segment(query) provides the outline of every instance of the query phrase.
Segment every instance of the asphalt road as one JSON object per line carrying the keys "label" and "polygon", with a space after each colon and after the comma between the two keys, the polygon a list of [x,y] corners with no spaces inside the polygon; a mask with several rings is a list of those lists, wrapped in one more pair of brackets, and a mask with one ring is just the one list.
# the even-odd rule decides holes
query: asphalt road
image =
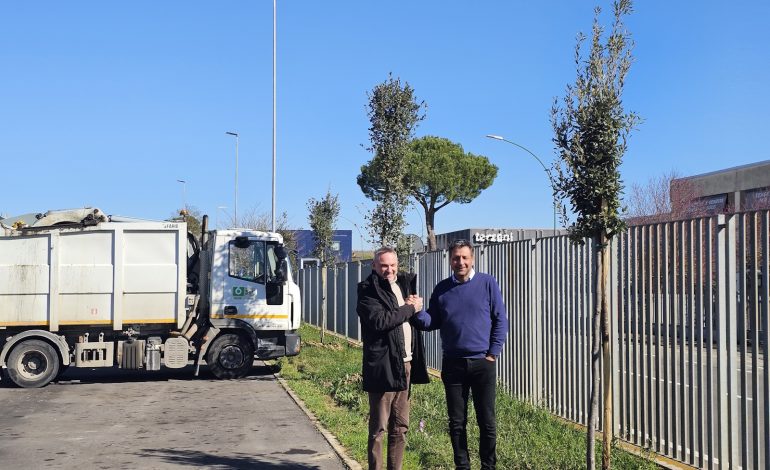
{"label": "asphalt road", "polygon": [[202,366],[200,378],[193,378],[192,367],[148,373],[115,369],[86,370],[70,368],[57,382],[40,389],[17,389],[4,384],[0,388],[0,468],[29,469],[54,468],[71,469],[122,468],[162,469],[197,468],[222,469],[345,469],[344,465],[318,431],[277,382],[270,369],[257,362],[251,376],[240,380],[218,381]]}

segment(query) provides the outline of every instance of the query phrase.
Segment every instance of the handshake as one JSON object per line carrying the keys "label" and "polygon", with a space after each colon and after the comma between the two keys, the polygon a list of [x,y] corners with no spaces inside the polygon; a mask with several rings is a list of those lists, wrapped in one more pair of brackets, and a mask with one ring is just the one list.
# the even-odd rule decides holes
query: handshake
{"label": "handshake", "polygon": [[413,294],[409,296],[404,301],[406,305],[412,305],[414,308],[416,313],[423,309],[423,299],[420,297],[414,294]]}

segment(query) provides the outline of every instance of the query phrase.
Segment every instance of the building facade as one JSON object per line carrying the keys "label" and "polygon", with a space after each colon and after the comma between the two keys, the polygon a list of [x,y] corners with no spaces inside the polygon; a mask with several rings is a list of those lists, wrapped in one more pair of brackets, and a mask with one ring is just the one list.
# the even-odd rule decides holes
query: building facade
{"label": "building facade", "polygon": [[466,240],[470,241],[475,245],[484,245],[516,241],[527,239],[541,238],[556,235],[566,234],[566,230],[540,229],[512,228],[470,228],[436,235],[436,250],[442,250],[447,249],[452,242],[456,240]]}
{"label": "building facade", "polygon": [[770,208],[770,160],[672,180],[670,190],[671,207],[673,212],[689,216],[697,216],[765,209]]}

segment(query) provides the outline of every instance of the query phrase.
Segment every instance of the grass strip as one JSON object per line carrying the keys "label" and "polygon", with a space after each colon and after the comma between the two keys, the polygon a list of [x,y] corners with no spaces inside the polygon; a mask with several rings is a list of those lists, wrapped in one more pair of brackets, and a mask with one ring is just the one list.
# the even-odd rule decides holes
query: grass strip
{"label": "grass strip", "polygon": [[[326,335],[325,343],[321,344],[318,329],[304,324],[301,330],[303,346],[300,356],[279,359],[280,374],[324,426],[337,437],[353,458],[366,467],[368,400],[361,387],[361,348],[333,335]],[[501,389],[497,396],[498,439],[497,443],[498,469],[583,469],[585,464],[585,434],[561,422],[546,410],[515,399]],[[403,469],[453,469],[451,445],[447,433],[446,409],[443,386],[439,380],[433,379],[430,384],[412,386],[411,420]],[[613,467],[617,469],[653,469],[658,468],[648,455],[635,455],[613,447]],[[469,403],[468,440],[474,468],[478,468],[478,434],[473,407]],[[597,442],[597,457],[602,450]]]}

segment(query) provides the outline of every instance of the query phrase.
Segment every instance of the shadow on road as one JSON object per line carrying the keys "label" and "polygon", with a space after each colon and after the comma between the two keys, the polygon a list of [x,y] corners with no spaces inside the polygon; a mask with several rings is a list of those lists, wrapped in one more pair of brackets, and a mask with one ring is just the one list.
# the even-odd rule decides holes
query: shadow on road
{"label": "shadow on road", "polygon": [[[135,454],[140,457],[149,457],[161,459],[169,463],[193,467],[208,467],[222,469],[267,469],[271,470],[308,469],[317,469],[321,467],[283,461],[278,457],[258,455],[252,455],[237,453],[233,456],[220,456],[192,450],[158,449],[143,449]],[[276,453],[275,455],[300,453],[307,454],[316,452],[302,449],[293,449],[283,453]]]}
{"label": "shadow on road", "polygon": [[[195,368],[192,364],[180,369],[170,369],[164,368],[159,371],[147,371],[127,370],[116,368],[69,368],[56,379],[55,383],[61,384],[110,383],[145,382],[151,382],[175,380],[202,380],[213,381],[218,380],[208,369],[206,365],[201,366],[199,376],[194,376]],[[279,370],[274,366],[268,366],[260,362],[255,364],[248,376],[242,380],[274,380],[273,374]]]}

